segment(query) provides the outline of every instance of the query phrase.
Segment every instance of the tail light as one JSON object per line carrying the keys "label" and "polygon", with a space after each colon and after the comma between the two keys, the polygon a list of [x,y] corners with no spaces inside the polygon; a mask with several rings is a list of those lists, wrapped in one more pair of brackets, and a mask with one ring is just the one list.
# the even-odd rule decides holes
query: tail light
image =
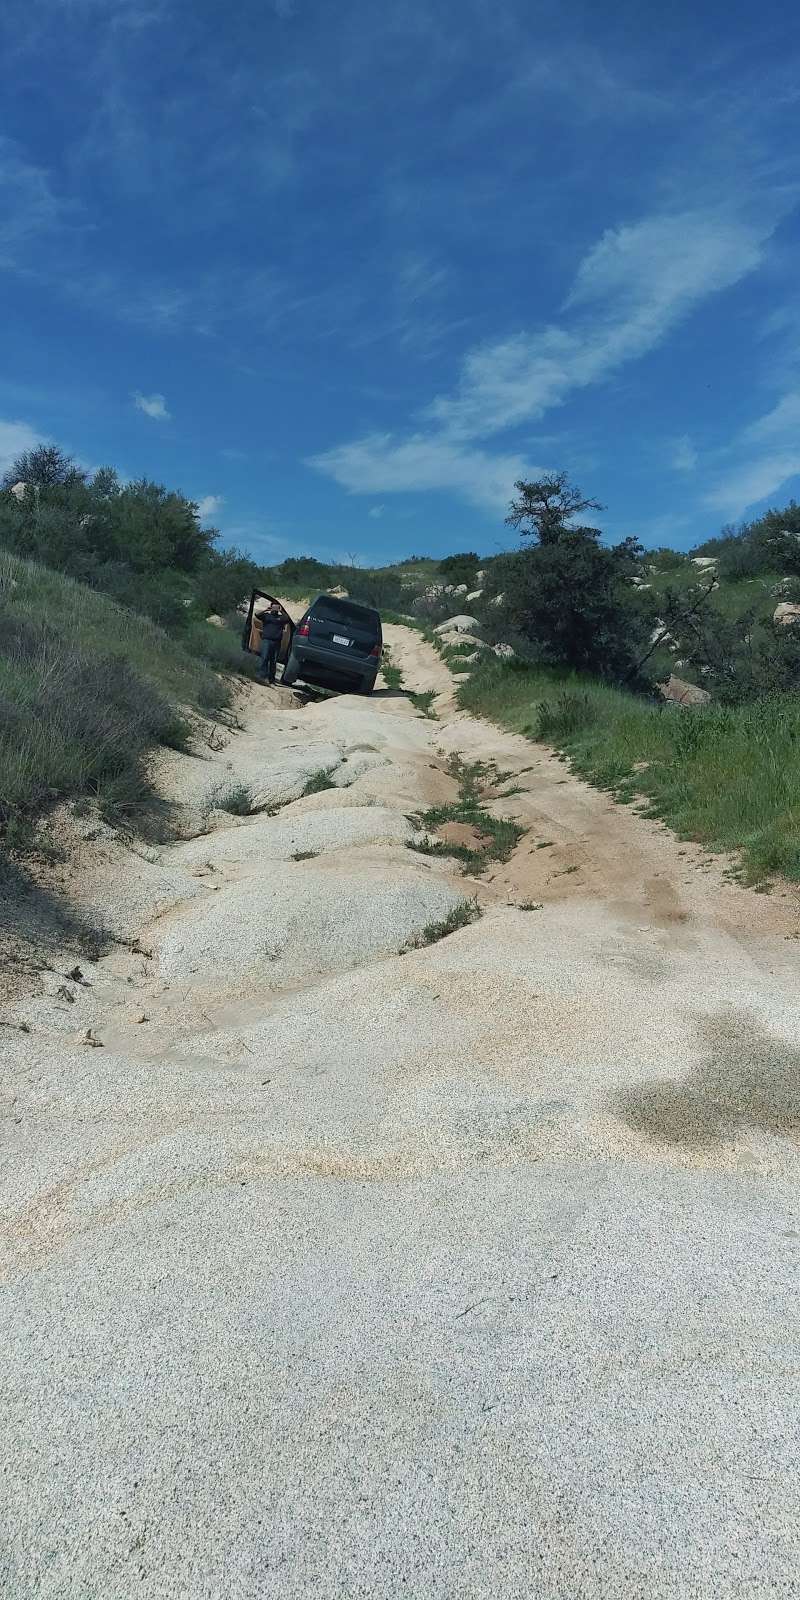
{"label": "tail light", "polygon": [[302,637],[309,637],[309,622],[304,622],[297,628],[298,635]]}
{"label": "tail light", "polygon": [[369,653],[370,657],[381,657],[381,645],[377,642],[372,648]]}

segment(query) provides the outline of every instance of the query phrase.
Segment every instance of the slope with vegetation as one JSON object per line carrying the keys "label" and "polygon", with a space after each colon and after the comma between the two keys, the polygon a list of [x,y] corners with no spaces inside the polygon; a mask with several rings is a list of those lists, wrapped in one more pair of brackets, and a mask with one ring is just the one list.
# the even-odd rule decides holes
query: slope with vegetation
{"label": "slope with vegetation", "polygon": [[[574,521],[593,506],[560,476],[520,485],[508,520],[529,537],[523,549],[485,564],[483,593],[471,605],[487,639],[512,639],[516,658],[503,662],[484,650],[461,678],[458,694],[462,706],[556,747],[579,773],[627,803],[640,798],[649,814],[663,818],[681,834],[717,849],[738,850],[751,880],[776,871],[800,879],[800,625],[783,625],[774,616],[777,605],[800,598],[800,509],[793,504],[702,547],[699,558],[663,549],[651,555],[630,539],[613,548],[600,545],[598,529]],[[678,669],[688,683],[702,686],[709,703],[681,710],[663,700],[658,687]],[[429,621],[452,607],[436,595],[421,604]]]}
{"label": "slope with vegetation", "polygon": [[[54,445],[21,455],[6,476],[0,496],[0,548],[4,548],[0,618],[0,823],[11,842],[52,799],[89,792],[124,810],[146,786],[148,755],[155,743],[185,740],[187,709],[222,711],[230,701],[232,672],[252,673],[254,660],[241,652],[236,608],[253,585],[292,599],[339,587],[390,617],[432,627],[459,609],[474,615],[485,646],[502,643],[515,657],[502,663],[476,642],[446,641],[464,706],[553,744],[586,777],[627,801],[636,796],[686,836],[741,851],[751,877],[775,870],[800,878],[800,813],[796,805],[800,735],[800,626],[781,626],[773,616],[777,605],[800,605],[800,508],[792,504],[684,553],[664,548],[649,553],[633,538],[609,547],[587,515],[600,510],[561,474],[517,485],[507,521],[523,535],[519,550],[487,558],[468,550],[438,560],[421,554],[379,569],[297,557],[263,568],[239,552],[218,549],[216,530],[203,526],[193,501],[148,480],[123,484],[110,468],[87,474]],[[711,704],[686,712],[665,705],[659,688],[674,674],[704,691]],[[227,628],[208,625],[210,611],[228,619]]]}

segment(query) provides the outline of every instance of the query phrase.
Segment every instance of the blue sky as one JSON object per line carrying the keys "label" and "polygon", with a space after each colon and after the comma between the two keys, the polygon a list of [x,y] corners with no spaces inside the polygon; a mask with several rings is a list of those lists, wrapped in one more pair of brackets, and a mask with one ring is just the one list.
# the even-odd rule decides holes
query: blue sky
{"label": "blue sky", "polygon": [[800,133],[800,33],[785,1],[656,4],[473,0],[61,0],[5,0],[0,28],[4,86],[0,155],[3,358],[0,367],[0,462],[40,438],[56,438],[89,466],[112,462],[126,475],[148,474],[195,497],[225,538],[268,562],[290,552],[373,560],[475,547],[485,554],[516,542],[502,522],[515,477],[563,468],[603,505],[606,535],[685,546],[800,490]]}

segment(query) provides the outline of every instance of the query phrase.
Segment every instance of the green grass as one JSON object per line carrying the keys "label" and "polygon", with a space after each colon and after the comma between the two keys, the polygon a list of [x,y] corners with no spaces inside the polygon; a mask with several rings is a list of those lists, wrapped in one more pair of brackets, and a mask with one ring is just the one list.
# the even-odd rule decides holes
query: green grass
{"label": "green grass", "polygon": [[436,690],[418,692],[409,692],[408,697],[414,707],[426,717],[432,720],[438,720],[437,714],[433,708],[433,703],[436,697]]}
{"label": "green grass", "polygon": [[[190,712],[222,714],[230,703],[230,684],[155,624],[75,580],[0,551],[0,824],[7,847],[22,847],[37,816],[56,800],[95,795],[105,815],[131,819],[149,795],[148,770],[151,751],[158,744],[185,749],[191,732]],[[213,635],[217,658],[226,647],[221,630],[203,626],[203,634]]]}
{"label": "green grass", "polygon": [[410,943],[407,949],[421,948],[437,942],[458,930],[473,923],[482,914],[476,899],[466,902],[462,902],[451,911],[444,919],[427,924],[416,939]]}
{"label": "green grass", "polygon": [[311,795],[328,790],[332,789],[336,787],[325,769],[320,769],[309,778],[302,792],[302,797]]}
{"label": "green grass", "polygon": [[449,769],[459,782],[459,797],[455,802],[430,809],[415,819],[419,826],[429,832],[450,822],[468,824],[483,836],[484,842],[476,847],[439,840],[409,843],[409,848],[421,854],[451,857],[461,860],[464,872],[476,874],[485,870],[492,861],[506,861],[525,831],[511,820],[494,817],[481,803],[481,792],[485,779],[491,770],[481,763],[465,764],[455,755],[450,758]]}
{"label": "green grass", "polygon": [[254,808],[254,798],[251,788],[245,783],[239,783],[226,785],[224,781],[214,787],[207,798],[210,809],[219,809],[229,814],[241,816],[250,815]]}
{"label": "green grass", "polygon": [[384,647],[384,657],[381,666],[381,673],[387,688],[400,690],[403,684],[403,676],[401,668],[393,663],[386,647]]}
{"label": "green grass", "polygon": [[682,838],[699,841],[713,850],[741,851],[744,871],[750,882],[776,872],[800,879],[800,695],[781,695],[740,707],[669,708],[592,680],[515,663],[494,662],[480,666],[459,690],[460,705],[519,733],[544,740],[565,755],[573,771],[624,801],[644,797],[646,814],[664,820]]}

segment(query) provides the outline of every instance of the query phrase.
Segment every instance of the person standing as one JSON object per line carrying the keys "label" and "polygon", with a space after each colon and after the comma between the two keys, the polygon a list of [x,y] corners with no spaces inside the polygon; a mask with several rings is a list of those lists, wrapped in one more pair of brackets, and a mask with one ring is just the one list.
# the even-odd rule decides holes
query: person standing
{"label": "person standing", "polygon": [[262,681],[274,684],[277,658],[286,620],[276,602],[272,602],[269,608],[262,616],[261,621],[262,627],[260,647],[261,668],[258,675]]}

